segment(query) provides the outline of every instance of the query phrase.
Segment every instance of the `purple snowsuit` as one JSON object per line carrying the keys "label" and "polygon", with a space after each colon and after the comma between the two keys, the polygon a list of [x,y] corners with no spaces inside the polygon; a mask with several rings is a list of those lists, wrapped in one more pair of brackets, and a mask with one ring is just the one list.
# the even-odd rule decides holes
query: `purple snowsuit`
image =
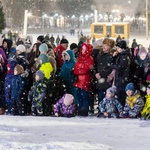
{"label": "purple snowsuit", "polygon": [[[74,98],[71,94],[64,94],[64,96],[60,99],[58,101],[54,106],[54,113],[58,113],[60,117],[61,116],[71,117],[75,116],[75,112],[76,108],[75,105]],[[70,95],[73,97],[70,98],[69,99],[68,95]],[[67,104],[68,105],[65,105],[65,101]]]}

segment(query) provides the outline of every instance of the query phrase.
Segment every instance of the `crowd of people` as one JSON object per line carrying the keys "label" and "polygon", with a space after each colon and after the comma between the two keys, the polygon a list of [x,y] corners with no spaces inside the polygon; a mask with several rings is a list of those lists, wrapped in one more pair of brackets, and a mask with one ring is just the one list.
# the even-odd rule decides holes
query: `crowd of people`
{"label": "crowd of people", "polygon": [[91,38],[82,35],[78,43],[71,43],[69,48],[69,41],[63,36],[61,40],[59,36],[55,39],[52,34],[50,38],[48,33],[45,37],[41,35],[37,37],[37,41],[33,45],[29,53],[27,53],[25,43],[21,42],[14,43],[9,39],[3,39],[0,49],[0,113],[8,115],[24,115],[45,116],[49,116],[53,115],[57,117],[61,116],[66,117],[83,116],[87,116],[95,113],[94,105],[97,100],[97,112],[96,117],[111,118],[133,118],[150,119],[150,52],[146,50],[144,46],[133,43],[131,48],[127,47],[127,42],[123,39],[116,42],[112,39],[108,37],[97,41],[95,39],[92,46],[91,42]]}

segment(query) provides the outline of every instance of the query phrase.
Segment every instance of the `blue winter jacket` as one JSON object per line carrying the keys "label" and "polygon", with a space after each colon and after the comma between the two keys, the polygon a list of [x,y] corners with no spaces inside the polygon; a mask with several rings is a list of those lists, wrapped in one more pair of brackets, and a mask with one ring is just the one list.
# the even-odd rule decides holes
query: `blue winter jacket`
{"label": "blue winter jacket", "polygon": [[12,80],[11,83],[10,89],[11,91],[11,99],[18,99],[22,96],[24,89],[25,85],[25,81],[23,77],[20,75],[15,75]]}
{"label": "blue winter jacket", "polygon": [[73,69],[75,64],[75,60],[74,53],[72,50],[66,50],[68,51],[64,51],[62,55],[63,59],[64,59],[65,56],[63,55],[68,55],[69,59],[68,61],[65,61],[65,59],[63,65],[59,74],[60,78],[65,82],[66,86],[66,88],[69,90],[67,91],[73,94],[73,93],[69,91],[72,91],[73,85]]}

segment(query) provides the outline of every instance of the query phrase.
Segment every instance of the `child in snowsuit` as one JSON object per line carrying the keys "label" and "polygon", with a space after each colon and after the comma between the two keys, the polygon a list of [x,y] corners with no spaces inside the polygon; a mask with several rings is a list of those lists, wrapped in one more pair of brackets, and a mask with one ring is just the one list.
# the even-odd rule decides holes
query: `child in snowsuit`
{"label": "child in snowsuit", "polygon": [[11,114],[12,104],[12,100],[10,98],[9,94],[11,82],[12,78],[13,80],[14,74],[14,69],[17,64],[17,61],[12,59],[11,58],[8,62],[7,67],[7,74],[6,74],[4,87],[5,93],[5,98],[6,108],[5,113],[8,114],[6,115]]}
{"label": "child in snowsuit", "polygon": [[99,107],[100,113],[98,117],[111,118],[116,118],[118,117],[121,112],[122,114],[123,108],[121,104],[120,104],[115,95],[116,91],[116,87],[114,86],[109,88],[106,91],[106,95],[104,99],[99,103]]}
{"label": "child in snowsuit", "polygon": [[145,97],[146,98],[146,102],[143,109],[141,113],[142,118],[140,119],[145,119],[143,120],[147,119],[145,120],[150,119],[150,83],[147,87],[146,93],[147,91],[147,93]]}
{"label": "child in snowsuit", "polygon": [[50,79],[51,74],[53,70],[52,66],[49,61],[49,58],[47,54],[40,54],[39,58],[40,60],[40,65],[39,70],[43,71],[44,72],[44,76],[46,79]]}
{"label": "child in snowsuit", "polygon": [[24,70],[22,66],[20,65],[16,65],[16,67],[14,69],[14,76],[11,81],[10,90],[11,97],[12,103],[12,107],[11,114],[14,115],[25,115],[24,97],[25,93],[24,94],[25,84],[25,79],[26,78],[22,77],[22,75],[24,72]]}
{"label": "child in snowsuit", "polygon": [[43,79],[44,79],[44,74],[43,72],[39,70],[39,71],[36,72],[35,80],[36,80],[31,89],[29,92],[28,97],[28,101],[31,101],[32,103],[31,110],[31,114],[35,116],[42,116],[43,114],[43,102],[45,98],[46,94],[46,85]]}
{"label": "child in snowsuit", "polygon": [[127,95],[125,105],[124,110],[121,116],[121,117],[126,118],[135,118],[139,117],[141,111],[144,105],[144,103],[143,98],[142,98],[140,93],[136,90],[135,89],[133,83],[130,83],[126,85],[125,91]]}
{"label": "child in snowsuit", "polygon": [[62,116],[65,117],[73,117],[75,116],[75,112],[76,108],[75,107],[75,103],[73,95],[69,94],[64,94],[62,98],[58,100],[58,101],[54,106],[54,113],[56,117]]}
{"label": "child in snowsuit", "polygon": [[59,74],[60,77],[64,82],[66,86],[66,92],[72,94],[74,94],[74,89],[75,89],[73,85],[73,68],[75,64],[74,55],[73,51],[71,50],[66,50],[68,51],[64,51],[62,54],[62,57],[64,61],[64,62]]}
{"label": "child in snowsuit", "polygon": [[43,104],[44,105],[44,109],[43,112],[44,110],[44,115],[49,116],[51,113],[51,104],[52,106],[51,102],[51,98],[50,96],[51,92],[49,91],[52,91],[51,78],[50,78],[53,71],[53,68],[50,62],[49,63],[49,58],[47,54],[40,54],[39,58],[40,62],[40,65],[39,70],[43,71],[44,73],[44,79],[47,87],[47,91],[46,94],[47,92],[46,98]]}

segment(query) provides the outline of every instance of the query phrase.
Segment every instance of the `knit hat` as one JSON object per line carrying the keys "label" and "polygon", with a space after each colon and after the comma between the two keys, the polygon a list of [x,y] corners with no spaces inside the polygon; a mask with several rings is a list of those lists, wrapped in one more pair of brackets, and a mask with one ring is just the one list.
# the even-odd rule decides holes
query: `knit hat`
{"label": "knit hat", "polygon": [[101,46],[103,42],[103,39],[100,39],[98,40],[92,44],[94,50],[97,46]]}
{"label": "knit hat", "polygon": [[122,40],[116,44],[116,46],[122,49],[126,49],[127,48],[127,44],[125,40]]}
{"label": "knit hat", "polygon": [[60,44],[68,44],[70,42],[66,39],[62,39],[60,42]]}
{"label": "knit hat", "polygon": [[14,47],[12,47],[11,50],[12,53],[16,53],[16,48]]}
{"label": "knit hat", "polygon": [[41,44],[44,40],[44,36],[42,35],[41,35],[37,37],[37,40],[41,42]]}
{"label": "knit hat", "polygon": [[24,68],[20,65],[19,64],[15,66],[14,70],[18,71],[17,72],[17,75],[24,73]]}
{"label": "knit hat", "polygon": [[134,92],[135,90],[135,88],[133,83],[128,83],[130,84],[127,84],[125,88],[125,92],[128,90],[130,90]]}
{"label": "knit hat", "polygon": [[109,88],[105,91],[111,93],[112,97],[115,96],[117,88],[115,87],[117,86],[113,86]]}
{"label": "knit hat", "polygon": [[47,53],[48,49],[48,48],[47,44],[44,43],[39,46],[39,50],[40,52],[44,52]]}
{"label": "knit hat", "polygon": [[64,104],[67,106],[71,105],[74,101],[74,99],[73,95],[69,94],[65,94],[64,97]]}
{"label": "knit hat", "polygon": [[9,74],[14,72],[14,69],[17,64],[17,61],[15,60],[9,60],[7,66],[7,73]]}
{"label": "knit hat", "polygon": [[45,62],[49,62],[49,58],[47,54],[40,54],[39,58],[42,62],[42,64],[47,63]]}
{"label": "knit hat", "polygon": [[103,44],[107,44],[107,45],[111,47],[109,48],[113,48],[115,44],[115,41],[112,39],[106,38],[103,40]]}
{"label": "knit hat", "polygon": [[141,48],[138,53],[139,57],[140,56],[143,54],[147,54],[147,52],[145,48],[146,47],[141,47]]}
{"label": "knit hat", "polygon": [[18,50],[23,53],[24,51],[25,53],[26,49],[24,45],[21,44],[16,47],[16,52]]}
{"label": "knit hat", "polygon": [[37,76],[39,76],[39,80],[45,79],[44,78],[44,72],[40,70],[39,69],[36,73]]}

